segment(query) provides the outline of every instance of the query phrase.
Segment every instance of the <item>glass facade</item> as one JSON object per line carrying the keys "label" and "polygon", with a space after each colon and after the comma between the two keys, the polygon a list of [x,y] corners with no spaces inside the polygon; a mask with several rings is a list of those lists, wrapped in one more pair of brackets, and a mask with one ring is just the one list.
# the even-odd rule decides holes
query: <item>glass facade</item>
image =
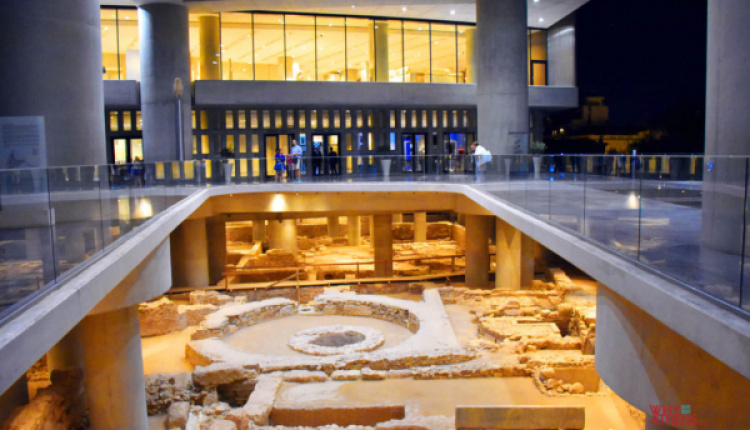
{"label": "glass facade", "polygon": [[[473,67],[475,25],[444,22],[321,15],[285,14],[258,12],[231,12],[218,14],[190,14],[189,19],[189,33],[191,80],[212,79],[232,80],[323,81],[366,82],[371,81],[434,83],[475,83]],[[136,8],[101,8],[101,25],[104,79],[140,79],[137,15]],[[547,85],[547,29],[528,29],[529,85]],[[220,30],[215,34],[217,21]]]}

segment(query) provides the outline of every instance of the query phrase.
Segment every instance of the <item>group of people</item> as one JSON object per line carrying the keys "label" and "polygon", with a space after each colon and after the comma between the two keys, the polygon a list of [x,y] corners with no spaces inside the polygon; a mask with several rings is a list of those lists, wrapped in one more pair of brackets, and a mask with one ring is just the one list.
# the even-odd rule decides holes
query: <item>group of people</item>
{"label": "group of people", "polygon": [[[303,150],[294,138],[292,142],[292,147],[288,155],[283,154],[280,148],[276,148],[274,169],[275,173],[275,182],[281,182],[285,172],[287,172],[287,177],[295,182],[301,182],[301,172],[303,160]],[[333,175],[341,174],[339,167],[340,161],[338,155],[333,147],[329,147],[327,154],[329,173]],[[319,147],[315,146],[312,154],[313,170],[313,175],[318,176],[323,174],[323,155]]]}

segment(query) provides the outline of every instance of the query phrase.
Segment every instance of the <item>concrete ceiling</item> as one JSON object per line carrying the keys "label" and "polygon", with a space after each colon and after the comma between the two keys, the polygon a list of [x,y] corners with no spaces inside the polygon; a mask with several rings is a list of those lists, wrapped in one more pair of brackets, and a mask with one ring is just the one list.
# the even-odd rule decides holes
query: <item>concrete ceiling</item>
{"label": "concrete ceiling", "polygon": [[[167,2],[187,5],[192,13],[260,10],[271,11],[318,13],[349,15],[359,15],[469,22],[476,22],[475,0],[293,0],[102,0],[101,5],[138,5],[155,2]],[[528,25],[532,27],[547,28],[584,5],[590,0],[528,0],[529,15]]]}

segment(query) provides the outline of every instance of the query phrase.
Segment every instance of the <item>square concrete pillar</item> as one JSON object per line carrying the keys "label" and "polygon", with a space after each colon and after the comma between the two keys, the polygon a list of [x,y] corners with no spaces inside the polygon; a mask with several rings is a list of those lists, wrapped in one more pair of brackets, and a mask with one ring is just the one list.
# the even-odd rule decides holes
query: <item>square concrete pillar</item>
{"label": "square concrete pillar", "polygon": [[207,227],[205,219],[187,219],[170,235],[172,278],[174,287],[192,287],[209,285],[209,256],[207,237]]}
{"label": "square concrete pillar", "polygon": [[521,287],[524,288],[530,286],[534,278],[535,268],[535,253],[537,245],[536,241],[530,237],[522,233],[521,254]]}
{"label": "square concrete pillar", "polygon": [[261,241],[265,240],[266,234],[266,221],[263,219],[257,219],[253,221],[253,228],[252,226],[253,234],[253,241]]}
{"label": "square concrete pillar", "polygon": [[469,288],[488,288],[490,263],[489,252],[489,241],[491,225],[495,217],[479,215],[466,215],[466,286]]}
{"label": "square concrete pillar", "polygon": [[521,287],[521,260],[522,234],[519,230],[499,218],[496,221],[496,262],[495,289],[504,289],[519,290]]}
{"label": "square concrete pillar", "polygon": [[348,220],[348,242],[349,246],[359,246],[361,243],[361,216],[349,216],[347,222]]}
{"label": "square concrete pillar", "polygon": [[427,212],[414,212],[414,238],[415,242],[423,242],[427,241]]}
{"label": "square concrete pillar", "polygon": [[333,238],[340,236],[340,221],[339,216],[327,216],[327,235]]}
{"label": "square concrete pillar", "polygon": [[399,213],[397,214],[392,214],[392,219],[393,223],[402,223],[403,221],[403,214]]}
{"label": "square concrete pillar", "polygon": [[220,282],[223,277],[222,273],[225,269],[227,256],[226,247],[226,224],[224,220],[213,218],[206,218],[206,225],[207,244],[208,254],[208,263],[209,285],[215,285]]}
{"label": "square concrete pillar", "polygon": [[374,233],[372,237],[374,246],[375,272],[375,277],[389,277],[393,275],[392,222],[392,215],[374,215]]}

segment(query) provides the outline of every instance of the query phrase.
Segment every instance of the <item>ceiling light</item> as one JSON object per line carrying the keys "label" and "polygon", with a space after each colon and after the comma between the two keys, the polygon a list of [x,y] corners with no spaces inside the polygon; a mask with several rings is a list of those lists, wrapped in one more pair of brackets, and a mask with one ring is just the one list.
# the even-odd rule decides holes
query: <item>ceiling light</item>
{"label": "ceiling light", "polygon": [[402,6],[402,11],[405,11],[403,12],[407,11],[407,7],[405,5],[403,8]]}
{"label": "ceiling light", "polygon": [[544,22],[544,18],[542,17],[540,17],[538,21],[541,23]]}
{"label": "ceiling light", "polygon": [[355,7],[355,5],[351,5],[351,8],[354,9]]}
{"label": "ceiling light", "polygon": [[[451,15],[455,15],[455,10],[451,10],[450,13]],[[537,1],[539,0],[534,0]]]}
{"label": "ceiling light", "polygon": [[541,0],[534,0],[534,3],[537,3]]}

